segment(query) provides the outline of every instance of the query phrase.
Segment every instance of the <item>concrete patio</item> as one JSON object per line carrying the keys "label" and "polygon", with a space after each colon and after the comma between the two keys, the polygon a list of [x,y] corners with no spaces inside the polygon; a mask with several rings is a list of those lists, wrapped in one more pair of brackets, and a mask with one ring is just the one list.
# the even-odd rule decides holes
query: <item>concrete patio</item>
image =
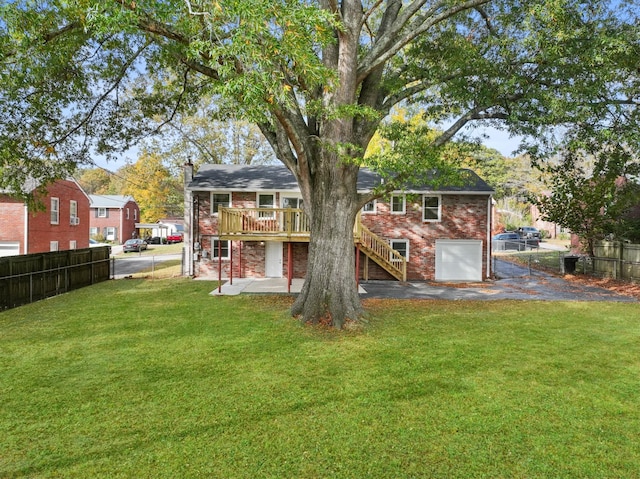
{"label": "concrete patio", "polygon": [[[304,280],[299,278],[293,278],[290,290],[287,287],[287,278],[234,278],[231,285],[228,279],[220,289],[217,288],[209,294],[216,296],[221,295],[237,295],[242,293],[257,294],[272,294],[276,293],[281,294],[285,293],[298,294],[301,290]],[[360,285],[359,293],[363,294],[367,292]]]}

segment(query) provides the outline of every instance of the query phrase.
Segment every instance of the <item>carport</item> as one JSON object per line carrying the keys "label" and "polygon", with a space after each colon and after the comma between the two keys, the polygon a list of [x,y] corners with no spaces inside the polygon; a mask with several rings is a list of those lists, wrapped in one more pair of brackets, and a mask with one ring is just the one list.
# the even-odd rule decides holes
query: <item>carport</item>
{"label": "carport", "polygon": [[168,234],[169,229],[170,229],[169,225],[164,224],[160,223],[135,223],[135,227],[138,232],[138,236],[140,236],[140,230],[147,229],[151,229],[152,231],[157,230],[158,234],[157,235],[153,234],[150,236],[157,236],[166,238]]}

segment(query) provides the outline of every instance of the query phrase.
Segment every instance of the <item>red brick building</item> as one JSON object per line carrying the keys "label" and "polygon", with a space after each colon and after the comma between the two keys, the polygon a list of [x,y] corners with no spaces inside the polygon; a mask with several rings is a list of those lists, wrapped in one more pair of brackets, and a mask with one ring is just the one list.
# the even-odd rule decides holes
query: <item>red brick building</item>
{"label": "red brick building", "polygon": [[[89,247],[89,197],[73,178],[58,180],[46,187],[43,193],[37,193],[35,197],[44,209],[30,208],[25,202],[0,193],[0,256],[4,256],[84,248]],[[30,190],[34,193],[38,185],[34,183]]]}
{"label": "red brick building", "polygon": [[[187,251],[188,274],[217,277],[220,266],[224,277],[305,277],[309,231],[305,234],[301,195],[294,176],[283,166],[204,165],[194,177],[189,166],[186,171],[185,220],[185,244]],[[354,246],[357,250],[359,274],[362,279],[391,279],[457,281],[480,281],[490,276],[491,201],[493,189],[468,169],[466,186],[435,189],[423,187],[413,187],[365,205],[355,228]],[[360,173],[358,187],[361,192],[368,192],[381,181],[380,177],[364,168]],[[234,223],[240,229],[231,237],[221,226]],[[382,247],[393,251],[384,253],[385,260],[375,256],[373,250]],[[401,261],[405,263],[405,277],[396,268]]]}
{"label": "red brick building", "polygon": [[118,244],[122,244],[127,240],[138,234],[136,227],[136,223],[140,221],[140,213],[139,208],[133,197],[120,195],[90,195],[91,202],[90,227],[89,231],[92,238],[98,238],[102,241],[110,241]]}

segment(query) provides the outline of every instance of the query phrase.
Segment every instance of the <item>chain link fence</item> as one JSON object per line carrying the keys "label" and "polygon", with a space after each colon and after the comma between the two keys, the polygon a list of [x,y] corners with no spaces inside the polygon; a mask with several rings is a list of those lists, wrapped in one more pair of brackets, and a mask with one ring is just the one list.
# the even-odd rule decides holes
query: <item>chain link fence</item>
{"label": "chain link fence", "polygon": [[492,256],[492,264],[494,276],[499,279],[529,276],[539,273],[563,274],[580,270],[587,272],[586,258],[571,255],[569,251],[545,248],[544,242],[539,245],[509,249],[494,249]]}
{"label": "chain link fence", "polygon": [[494,249],[493,254],[493,273],[498,278],[507,278],[531,275],[541,272],[556,274],[581,274],[630,281],[640,281],[640,259],[638,255],[639,245],[626,245],[619,243],[613,244],[601,241],[595,248],[595,256],[583,255],[577,255],[565,249],[561,250],[551,249],[543,243],[536,247],[506,249],[502,248]]}
{"label": "chain link fence", "polygon": [[135,252],[124,254],[119,254],[112,258],[111,275],[112,279],[135,278],[143,278],[158,279],[183,276],[185,268],[184,252],[154,253],[149,251],[140,253]]}

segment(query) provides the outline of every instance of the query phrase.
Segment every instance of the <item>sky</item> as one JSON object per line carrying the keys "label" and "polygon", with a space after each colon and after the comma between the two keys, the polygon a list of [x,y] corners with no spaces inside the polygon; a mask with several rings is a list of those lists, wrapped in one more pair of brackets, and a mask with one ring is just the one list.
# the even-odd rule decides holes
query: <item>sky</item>
{"label": "sky", "polygon": [[478,128],[469,130],[473,134],[478,135],[483,133],[489,136],[481,142],[486,146],[495,149],[500,152],[503,156],[510,157],[514,156],[514,152],[518,149],[521,139],[520,137],[510,137],[509,133],[504,131],[498,130],[494,128]]}

